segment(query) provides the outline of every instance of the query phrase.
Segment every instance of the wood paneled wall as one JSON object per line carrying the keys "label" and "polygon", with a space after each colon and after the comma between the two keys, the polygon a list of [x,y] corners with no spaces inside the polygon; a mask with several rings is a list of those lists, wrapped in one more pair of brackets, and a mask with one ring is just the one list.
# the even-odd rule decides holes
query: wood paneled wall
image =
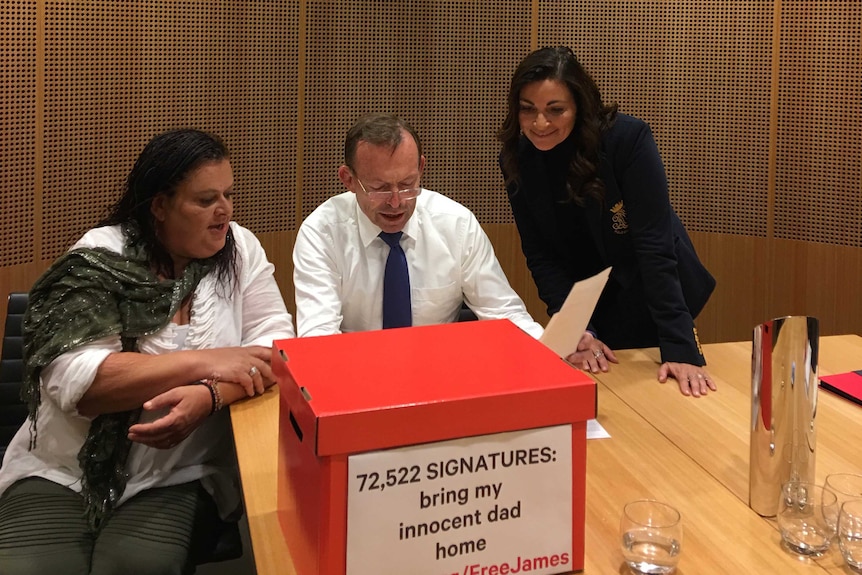
{"label": "wood paneled wall", "polygon": [[423,137],[428,163],[425,184],[462,202],[475,212],[491,238],[506,273],[537,319],[547,319],[524,263],[496,165],[495,133],[504,115],[504,96],[512,69],[528,51],[540,45],[569,44],[594,75],[606,99],[651,122],[671,182],[671,199],[719,286],[697,323],[703,342],[749,339],[754,324],[778,315],[805,314],[820,317],[822,333],[862,333],[862,298],[855,297],[862,275],[862,3],[825,0],[596,0],[415,0],[191,1],[3,0],[0,4],[0,291],[25,290],[58,254],[101,216],[118,193],[136,154],[153,134],[176,126],[195,126],[220,134],[230,146],[239,189],[235,218],[258,234],[277,269],[277,279],[292,310],[291,251],[297,225],[318,203],[341,188],[336,176],[346,130],[360,113],[375,110],[396,111],[411,120]]}

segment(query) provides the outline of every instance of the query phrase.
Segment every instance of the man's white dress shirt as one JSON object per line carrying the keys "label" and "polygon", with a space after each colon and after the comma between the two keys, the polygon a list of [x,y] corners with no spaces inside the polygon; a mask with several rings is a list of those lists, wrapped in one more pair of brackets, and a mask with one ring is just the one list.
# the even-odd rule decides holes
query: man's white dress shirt
{"label": "man's white dress shirt", "polygon": [[[415,326],[453,322],[457,318],[462,302],[466,302],[480,320],[507,318],[537,339],[544,329],[528,313],[523,302],[509,284],[495,256],[492,245],[474,215],[465,207],[434,191],[423,189],[418,198],[415,210],[403,229],[401,244],[407,258],[411,290],[412,319]],[[299,229],[293,252],[298,337],[382,329],[382,299],[384,270],[389,248],[378,235],[381,231],[361,210],[354,194],[348,191],[328,199],[309,215]]]}

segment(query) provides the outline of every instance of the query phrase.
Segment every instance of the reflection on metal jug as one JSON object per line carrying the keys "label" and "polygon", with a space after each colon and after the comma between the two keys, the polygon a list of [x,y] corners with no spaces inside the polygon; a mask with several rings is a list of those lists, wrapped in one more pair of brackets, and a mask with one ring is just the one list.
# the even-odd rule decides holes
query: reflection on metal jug
{"label": "reflection on metal jug", "polygon": [[749,506],[761,516],[775,516],[782,484],[791,479],[814,483],[815,475],[816,415],[818,379],[819,322],[816,318],[801,316],[790,316],[769,321],[754,327],[752,356],[752,398],[750,439]]}

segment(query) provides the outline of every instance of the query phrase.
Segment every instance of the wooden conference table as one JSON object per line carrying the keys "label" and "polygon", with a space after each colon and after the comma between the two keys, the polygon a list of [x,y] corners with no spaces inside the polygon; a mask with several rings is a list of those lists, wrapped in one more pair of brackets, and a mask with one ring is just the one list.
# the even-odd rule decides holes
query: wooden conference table
{"label": "wooden conference table", "polygon": [[[678,575],[744,573],[771,574],[806,573],[846,574],[837,548],[815,561],[799,559],[782,548],[775,520],[761,518],[747,506],[748,484],[751,342],[733,342],[703,346],[710,370],[720,390],[700,399],[682,397],[674,381],[661,385],[655,379],[659,356],[657,349],[617,351],[620,362],[609,373],[597,375],[599,421],[612,437],[587,441],[586,540],[585,575],[627,574],[619,544],[619,518],[624,502],[641,498],[654,498],[674,504],[682,514],[685,529]],[[257,575],[295,575],[290,556],[281,534],[276,511],[278,398],[276,386],[259,398],[230,406]],[[862,473],[862,459],[858,456],[862,438],[862,408],[822,390],[818,394],[816,480],[822,484],[827,474],[840,471]],[[821,337],[819,375],[840,373],[862,368],[862,337],[849,335]]]}

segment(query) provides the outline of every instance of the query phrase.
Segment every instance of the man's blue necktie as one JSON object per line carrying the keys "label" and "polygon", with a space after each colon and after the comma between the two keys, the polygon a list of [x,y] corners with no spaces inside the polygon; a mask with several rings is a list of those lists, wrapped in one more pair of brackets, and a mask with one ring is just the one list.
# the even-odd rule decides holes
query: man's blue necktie
{"label": "man's blue necktie", "polygon": [[412,318],[409,275],[405,253],[400,245],[401,231],[393,233],[381,232],[378,236],[390,246],[390,251],[386,261],[383,286],[383,328],[407,327],[412,325]]}

